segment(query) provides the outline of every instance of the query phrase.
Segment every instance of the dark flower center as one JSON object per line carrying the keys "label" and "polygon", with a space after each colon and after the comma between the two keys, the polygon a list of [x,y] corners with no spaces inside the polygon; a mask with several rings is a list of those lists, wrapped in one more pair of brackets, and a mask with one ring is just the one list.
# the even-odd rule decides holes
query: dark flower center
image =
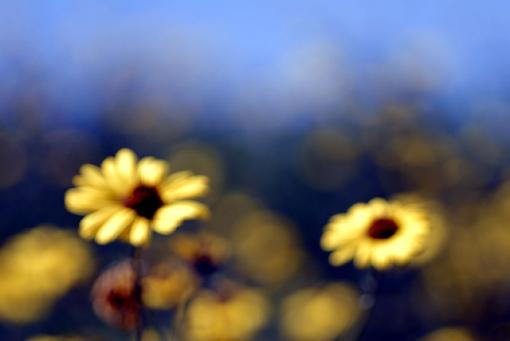
{"label": "dark flower center", "polygon": [[138,215],[144,217],[148,219],[152,219],[159,208],[163,206],[163,202],[159,194],[158,190],[154,187],[142,185],[138,185],[132,192],[124,201],[124,205],[129,208],[133,209]]}
{"label": "dark flower center", "polygon": [[204,277],[213,274],[218,268],[218,266],[211,256],[207,254],[197,254],[193,260],[193,267],[196,272]]}
{"label": "dark flower center", "polygon": [[137,303],[133,293],[115,290],[110,291],[107,296],[107,301],[115,310],[119,310],[130,309],[138,304]]}
{"label": "dark flower center", "polygon": [[124,289],[117,290],[113,289],[107,294],[106,301],[111,310],[112,318],[115,320],[117,325],[123,329],[129,330],[138,325],[140,310],[140,305],[134,292]]}
{"label": "dark flower center", "polygon": [[387,218],[381,218],[374,220],[368,230],[368,234],[370,238],[377,239],[389,239],[397,232],[399,228],[397,224],[393,219]]}

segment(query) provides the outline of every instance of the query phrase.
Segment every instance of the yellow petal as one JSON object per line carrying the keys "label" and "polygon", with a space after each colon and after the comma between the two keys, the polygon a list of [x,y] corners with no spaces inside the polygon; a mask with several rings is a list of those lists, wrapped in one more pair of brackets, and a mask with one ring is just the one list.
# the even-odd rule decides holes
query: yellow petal
{"label": "yellow petal", "polygon": [[129,239],[130,243],[135,246],[145,245],[149,239],[150,235],[150,225],[148,219],[141,217],[137,217],[131,227]]}
{"label": "yellow petal", "polygon": [[99,190],[89,187],[81,187],[68,190],[65,195],[65,205],[69,211],[78,214],[83,214],[91,212],[112,204],[113,201],[108,192]]}
{"label": "yellow petal", "polygon": [[156,232],[163,234],[168,234],[174,231],[184,220],[195,219],[200,219],[207,218],[209,214],[208,208],[204,205],[200,203],[192,201],[181,201],[176,203],[162,207],[156,214],[153,224]]}
{"label": "yellow petal", "polygon": [[380,252],[375,252],[373,253],[371,262],[374,267],[375,268],[379,270],[383,270],[387,268],[391,260],[391,259],[387,253],[382,250],[378,251]]}
{"label": "yellow petal", "polygon": [[130,188],[128,184],[124,181],[121,175],[117,170],[115,160],[111,157],[107,157],[103,162],[101,166],[102,171],[109,186],[120,198],[126,195]]}
{"label": "yellow petal", "polygon": [[96,242],[100,244],[105,244],[110,242],[116,239],[124,230],[128,228],[136,216],[135,212],[131,210],[126,208],[122,208],[111,216],[101,227],[96,235]]}
{"label": "yellow petal", "polygon": [[350,247],[345,247],[338,250],[337,250],[330,255],[330,261],[332,265],[338,266],[343,264],[347,262],[352,259],[355,250],[354,248],[349,246]]}
{"label": "yellow petal", "polygon": [[115,205],[113,206],[108,206],[86,216],[81,220],[79,232],[81,237],[87,239],[92,239],[95,235],[97,231],[106,220],[107,220],[114,214],[122,208]]}
{"label": "yellow petal", "polygon": [[93,165],[89,164],[84,164],[80,169],[80,175],[74,178],[73,183],[78,186],[87,186],[104,188],[108,187],[106,181],[99,168]]}
{"label": "yellow petal", "polygon": [[355,255],[354,260],[355,265],[359,268],[364,268],[369,266],[370,259],[371,255],[370,247],[371,246],[366,243],[361,243],[358,247]]}
{"label": "yellow petal", "polygon": [[164,201],[167,202],[174,201],[180,199],[186,199],[195,198],[203,195],[207,193],[208,189],[208,178],[205,176],[192,176],[184,174],[178,177],[170,178],[162,187],[162,196]]}
{"label": "yellow petal", "polygon": [[123,148],[117,152],[115,160],[116,164],[117,171],[122,178],[131,185],[135,183],[138,179],[136,167],[137,158],[135,154],[131,149]]}
{"label": "yellow petal", "polygon": [[145,157],[139,162],[138,167],[138,174],[142,183],[148,186],[157,186],[162,182],[166,175],[168,171],[168,164],[164,161],[155,159],[151,157]]}

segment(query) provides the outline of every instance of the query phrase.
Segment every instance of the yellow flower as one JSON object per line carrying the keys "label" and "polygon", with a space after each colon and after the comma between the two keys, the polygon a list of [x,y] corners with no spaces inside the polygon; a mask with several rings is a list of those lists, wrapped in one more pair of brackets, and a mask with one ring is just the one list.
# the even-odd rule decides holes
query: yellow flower
{"label": "yellow flower", "polygon": [[192,234],[181,234],[175,235],[173,239],[169,241],[171,252],[184,262],[195,272],[193,273],[201,277],[206,277],[215,274],[227,260],[230,255],[230,249],[226,240],[214,234],[203,232]]}
{"label": "yellow flower", "polygon": [[170,309],[187,300],[195,291],[198,288],[199,284],[194,274],[191,269],[177,261],[170,261],[168,260],[151,267],[148,274],[142,278],[142,291],[144,306],[153,309]]}
{"label": "yellow flower", "polygon": [[287,340],[332,340],[349,330],[357,320],[360,314],[359,303],[359,293],[349,285],[341,283],[332,283],[322,288],[318,288],[312,287],[299,290],[291,294],[284,299],[281,309],[280,329]]}
{"label": "yellow flower", "polygon": [[322,248],[331,252],[330,261],[333,265],[341,265],[353,259],[356,266],[360,268],[371,266],[377,269],[382,270],[394,265],[402,265],[408,263],[415,256],[424,250],[425,240],[429,233],[429,224],[426,213],[423,207],[417,203],[405,202],[396,200],[388,201],[377,198],[367,203],[358,203],[351,207],[346,214],[340,214],[333,216],[327,225],[321,240]]}
{"label": "yellow flower", "polygon": [[171,234],[184,220],[207,217],[209,212],[206,206],[190,199],[204,195],[208,189],[208,177],[198,176],[186,171],[178,172],[168,176],[169,163],[150,157],[145,157],[138,161],[134,152],[128,149],[121,149],[115,156],[106,158],[102,163],[100,168],[89,164],[82,166],[80,172],[73,180],[76,187],[66,193],[65,202],[68,209],[73,213],[85,215],[80,224],[80,235],[86,239],[95,239],[98,244],[106,244],[118,238],[125,240],[135,246],[145,245],[149,241],[151,228],[156,232],[162,234]]}
{"label": "yellow flower", "polygon": [[56,301],[76,285],[86,281],[92,274],[94,266],[93,256],[88,244],[78,238],[70,231],[47,226],[40,226],[16,236],[0,248],[0,320],[19,324],[34,322],[45,316],[51,309]]}
{"label": "yellow flower", "polygon": [[195,299],[192,300],[187,311],[186,326],[187,335],[190,340],[215,341],[226,341],[249,340],[259,330],[264,326],[267,321],[269,309],[269,303],[265,296],[255,289],[241,288],[229,285],[228,287],[224,287],[218,292],[207,290],[198,293]]}
{"label": "yellow flower", "polygon": [[236,267],[240,272],[262,284],[272,286],[278,286],[296,275],[304,261],[304,255],[298,235],[293,224],[284,217],[265,210],[256,210],[242,215],[234,225],[232,236],[233,256]]}

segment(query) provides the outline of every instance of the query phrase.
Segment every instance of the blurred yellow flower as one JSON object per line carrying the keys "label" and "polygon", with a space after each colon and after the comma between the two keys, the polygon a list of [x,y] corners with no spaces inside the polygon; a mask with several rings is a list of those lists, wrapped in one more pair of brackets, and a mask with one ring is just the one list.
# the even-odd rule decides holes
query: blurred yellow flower
{"label": "blurred yellow flower", "polygon": [[257,290],[237,287],[230,284],[226,287],[223,287],[217,292],[206,290],[199,292],[196,297],[191,301],[186,314],[186,333],[189,340],[214,341],[227,341],[248,340],[258,331],[264,326],[267,321],[269,310],[269,303],[265,296]]}
{"label": "blurred yellow flower", "polygon": [[148,274],[142,278],[142,293],[144,305],[149,308],[154,309],[169,309],[174,307],[181,302],[186,301],[197,288],[199,284],[192,270],[186,266],[177,262],[166,261],[151,267]]}
{"label": "blurred yellow flower", "polygon": [[86,215],[80,223],[80,235],[88,240],[94,238],[98,244],[106,244],[118,238],[125,240],[136,247],[148,243],[151,229],[160,234],[171,234],[184,220],[207,217],[209,212],[206,206],[190,199],[204,195],[208,189],[208,177],[198,176],[186,171],[178,172],[168,176],[168,162],[150,157],[144,157],[138,162],[135,153],[128,149],[121,149],[115,156],[106,158],[101,165],[101,168],[88,164],[81,167],[80,174],[73,179],[75,187],[66,193],[65,202],[68,209],[73,213]]}
{"label": "blurred yellow flower", "polygon": [[9,241],[0,251],[0,319],[17,323],[27,323],[35,321],[43,317],[53,305],[57,299],[63,295],[76,284],[89,278],[92,273],[94,266],[91,249],[84,242],[74,236],[72,232],[47,226],[41,226],[25,232]]}
{"label": "blurred yellow flower", "polygon": [[[201,232],[197,233],[178,233],[171,238],[162,250],[158,247],[162,245],[156,244],[152,249],[154,254],[148,257],[154,259],[153,263],[149,268],[147,275],[142,279],[143,293],[143,299],[146,306],[153,309],[169,309],[180,303],[188,300],[200,287],[203,282],[209,279],[220,270],[230,254],[229,246],[226,240],[211,233]],[[161,254],[168,251],[168,244],[173,257],[161,261]]]}
{"label": "blurred yellow flower", "polygon": [[230,254],[230,249],[226,240],[214,234],[203,232],[193,234],[182,234],[176,235],[170,242],[170,248],[177,257],[186,262],[194,271],[197,275],[205,277],[211,275],[216,272],[221,265],[226,261]]}
{"label": "blurred yellow flower", "polygon": [[421,341],[476,341],[475,337],[467,330],[463,328],[457,327],[448,327],[446,328],[442,328],[431,333],[424,337],[419,340]]}
{"label": "blurred yellow flower", "polygon": [[330,257],[330,262],[334,265],[341,265],[353,259],[356,266],[360,268],[371,266],[379,270],[383,270],[393,265],[404,265],[425,249],[425,239],[429,233],[430,228],[425,210],[419,205],[408,202],[402,202],[397,200],[387,201],[377,198],[367,203],[358,203],[351,207],[346,214],[340,214],[333,216],[327,225],[321,240],[322,248],[328,251],[333,251]]}
{"label": "blurred yellow flower", "polygon": [[293,293],[284,299],[281,308],[280,325],[280,329],[286,339],[298,341],[299,340],[314,340],[321,341],[332,340],[348,330],[357,321],[360,311],[358,301],[359,296],[358,292],[349,285],[341,283],[333,283],[321,288],[306,288]]}
{"label": "blurred yellow flower", "polygon": [[266,210],[249,211],[239,219],[233,228],[232,243],[234,260],[237,267],[240,272],[264,285],[276,286],[280,285],[297,273],[304,261],[304,254],[299,237],[292,223],[285,218]]}

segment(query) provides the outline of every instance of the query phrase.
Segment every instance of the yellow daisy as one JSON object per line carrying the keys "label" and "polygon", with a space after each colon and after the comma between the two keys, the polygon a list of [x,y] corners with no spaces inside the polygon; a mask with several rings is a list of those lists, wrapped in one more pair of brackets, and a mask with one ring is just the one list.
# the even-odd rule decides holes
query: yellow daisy
{"label": "yellow daisy", "polygon": [[231,283],[223,283],[217,291],[205,290],[199,291],[189,304],[185,318],[186,340],[234,341],[245,340],[251,340],[255,334],[265,326],[268,321],[270,310],[270,303],[265,295],[259,290],[241,287]]}
{"label": "yellow daisy", "polygon": [[425,210],[420,204],[395,200],[387,201],[377,198],[367,203],[358,203],[351,207],[346,214],[339,214],[332,217],[326,227],[321,240],[322,248],[331,252],[330,261],[333,265],[341,265],[352,259],[357,267],[364,268],[371,266],[377,269],[382,270],[394,265],[402,265],[408,263],[413,257],[422,252],[425,246],[425,239],[429,233],[429,224]]}
{"label": "yellow daisy", "polygon": [[207,217],[209,212],[206,206],[190,199],[204,195],[208,189],[208,177],[198,176],[184,170],[168,176],[169,163],[150,157],[145,157],[138,161],[134,152],[128,149],[121,149],[115,156],[106,158],[99,167],[88,164],[82,166],[79,174],[72,180],[76,187],[66,191],[65,202],[67,209],[76,214],[86,215],[80,222],[80,235],[86,239],[95,239],[98,244],[105,244],[120,238],[136,246],[147,244],[151,235],[151,229],[160,234],[171,234],[184,220]]}

